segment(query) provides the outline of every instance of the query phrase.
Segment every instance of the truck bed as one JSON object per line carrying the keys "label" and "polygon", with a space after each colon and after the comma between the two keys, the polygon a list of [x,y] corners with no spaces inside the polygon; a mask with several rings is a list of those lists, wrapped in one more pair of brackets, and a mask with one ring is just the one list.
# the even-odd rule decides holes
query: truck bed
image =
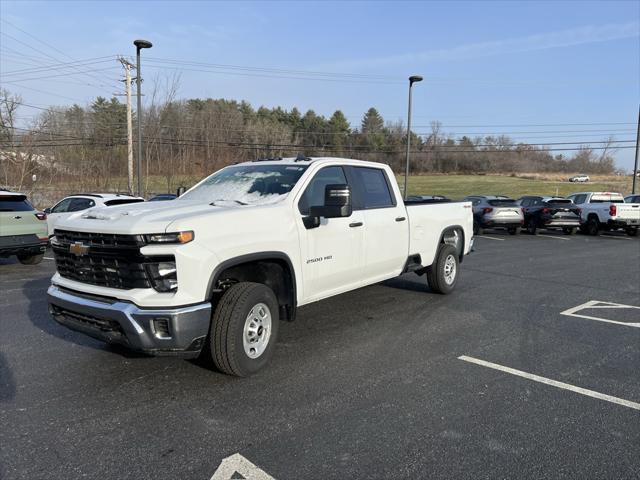
{"label": "truck bed", "polygon": [[409,250],[410,255],[420,255],[422,265],[427,266],[433,263],[441,237],[438,233],[442,234],[446,230],[452,227],[458,229],[462,235],[464,243],[463,253],[466,254],[470,251],[473,228],[473,216],[471,212],[472,202],[456,202],[446,199],[414,200],[410,199],[406,203],[410,231]]}

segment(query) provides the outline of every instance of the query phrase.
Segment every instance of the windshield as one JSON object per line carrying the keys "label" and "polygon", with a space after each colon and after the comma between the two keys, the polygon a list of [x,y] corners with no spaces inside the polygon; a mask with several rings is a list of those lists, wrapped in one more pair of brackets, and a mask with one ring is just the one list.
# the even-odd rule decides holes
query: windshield
{"label": "windshield", "polygon": [[308,166],[286,165],[239,165],[227,167],[213,174],[201,183],[178,198],[178,200],[202,201],[216,205],[227,204],[251,205],[275,203],[286,197]]}

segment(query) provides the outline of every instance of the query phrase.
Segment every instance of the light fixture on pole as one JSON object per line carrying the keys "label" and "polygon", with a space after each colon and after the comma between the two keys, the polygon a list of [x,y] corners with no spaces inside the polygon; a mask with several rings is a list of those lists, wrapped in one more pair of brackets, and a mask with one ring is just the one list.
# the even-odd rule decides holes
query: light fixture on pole
{"label": "light fixture on pole", "polygon": [[411,123],[412,101],[412,85],[423,80],[422,76],[415,75],[409,77],[409,89],[408,112],[407,132],[406,149],[406,164],[405,168],[404,189],[404,199],[406,200],[408,196],[408,179],[409,173],[410,151]]}
{"label": "light fixture on pole", "polygon": [[142,182],[142,178],[141,174],[142,170],[142,123],[141,90],[141,78],[140,55],[140,50],[144,48],[152,48],[152,43],[148,41],[139,39],[134,41],[133,43],[136,47],[137,75],[136,79],[137,89],[137,120],[138,140],[137,163],[136,169],[137,179],[137,193],[139,196],[143,196]]}

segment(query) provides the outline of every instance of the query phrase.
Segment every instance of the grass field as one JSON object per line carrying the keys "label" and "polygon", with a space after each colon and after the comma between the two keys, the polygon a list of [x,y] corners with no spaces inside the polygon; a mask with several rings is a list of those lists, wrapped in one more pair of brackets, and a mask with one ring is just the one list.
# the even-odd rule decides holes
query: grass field
{"label": "grass field", "polygon": [[[566,196],[574,192],[587,191],[609,191],[620,192],[626,195],[630,193],[632,180],[630,176],[622,177],[592,177],[592,181],[587,183],[571,183],[566,180],[554,180],[534,179],[495,175],[435,175],[433,176],[415,176],[409,177],[409,193],[413,195],[443,195],[453,199],[458,199],[470,194],[489,194],[504,195],[516,198],[529,194]],[[398,180],[401,187],[403,186],[403,177],[399,175]]]}

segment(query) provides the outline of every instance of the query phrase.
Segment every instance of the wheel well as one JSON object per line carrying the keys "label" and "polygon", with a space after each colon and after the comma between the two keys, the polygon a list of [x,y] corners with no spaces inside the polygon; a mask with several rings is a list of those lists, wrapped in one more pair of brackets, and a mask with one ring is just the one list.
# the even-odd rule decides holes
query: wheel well
{"label": "wheel well", "polygon": [[212,284],[212,301],[215,305],[226,289],[235,283],[244,282],[252,282],[264,284],[272,290],[276,296],[280,309],[280,318],[289,321],[293,321],[295,317],[296,303],[296,291],[294,275],[288,262],[282,259],[265,258],[257,260],[248,261],[225,267],[216,275]]}
{"label": "wheel well", "polygon": [[448,244],[452,245],[458,249],[459,262],[462,262],[464,257],[464,249],[465,241],[464,230],[459,226],[452,226],[444,230],[440,238],[440,244]]}
{"label": "wheel well", "polygon": [[590,213],[587,218],[588,220],[591,219],[595,219],[599,221],[598,215],[595,213]]}

